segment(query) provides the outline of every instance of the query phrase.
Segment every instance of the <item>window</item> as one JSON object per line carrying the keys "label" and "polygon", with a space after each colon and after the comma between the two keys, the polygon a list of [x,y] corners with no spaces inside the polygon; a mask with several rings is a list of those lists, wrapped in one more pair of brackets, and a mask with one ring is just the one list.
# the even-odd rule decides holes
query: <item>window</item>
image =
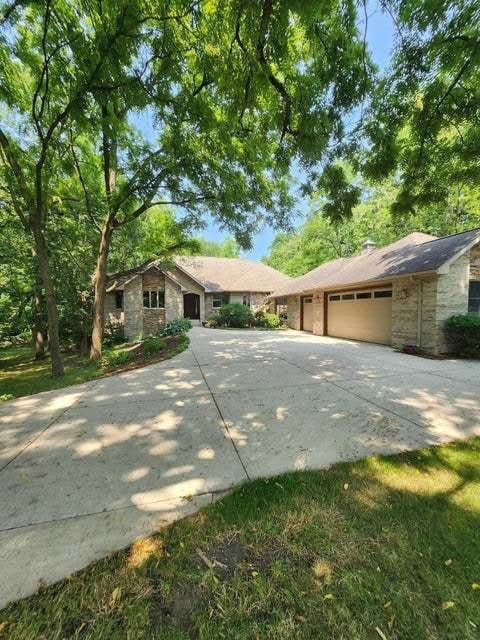
{"label": "window", "polygon": [[277,298],[277,305],[279,306],[283,306],[287,305],[287,297],[279,297],[281,298]]}
{"label": "window", "polygon": [[352,300],[356,297],[355,296],[352,292],[352,294],[346,294],[342,295],[342,300]]}
{"label": "window", "polygon": [[385,290],[383,291],[375,291],[374,293],[374,297],[377,298],[391,298],[392,296],[392,291],[390,290]]}
{"label": "window", "polygon": [[119,290],[115,291],[115,305],[116,309],[123,309],[123,290]]}
{"label": "window", "polygon": [[250,306],[250,295],[248,294],[244,294],[243,297],[243,306],[251,307]]}
{"label": "window", "polygon": [[470,281],[469,286],[469,292],[468,311],[469,313],[480,314],[480,281]]}
{"label": "window", "polygon": [[143,304],[144,308],[164,308],[164,291],[152,290],[143,290]]}
{"label": "window", "polygon": [[212,300],[212,306],[215,310],[219,308],[223,305],[229,303],[229,294],[221,293],[217,293],[219,294],[214,294]]}
{"label": "window", "polygon": [[370,292],[360,292],[362,293],[357,293],[356,296],[357,299],[369,299],[372,297],[372,293]]}
{"label": "window", "polygon": [[312,298],[304,298],[303,301],[304,304],[312,303]]}
{"label": "window", "polygon": [[329,296],[329,301],[339,301],[340,299],[340,295],[333,295]]}

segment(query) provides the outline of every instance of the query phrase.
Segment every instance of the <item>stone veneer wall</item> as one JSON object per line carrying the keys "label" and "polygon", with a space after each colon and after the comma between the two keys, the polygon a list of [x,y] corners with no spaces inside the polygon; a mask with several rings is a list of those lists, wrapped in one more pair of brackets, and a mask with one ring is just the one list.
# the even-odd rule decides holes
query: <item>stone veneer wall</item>
{"label": "stone veneer wall", "polygon": [[400,279],[393,284],[392,305],[392,347],[401,348],[405,345],[414,345],[429,353],[436,355],[448,352],[448,345],[445,338],[444,325],[446,320],[453,315],[466,313],[468,306],[468,288],[470,264],[470,257],[467,253],[451,264],[447,273],[423,278],[419,277]]}
{"label": "stone veneer wall", "polygon": [[[274,306],[274,302],[268,299],[268,293],[258,293],[250,293],[250,307],[253,312],[267,307],[269,310],[273,310]],[[218,308],[213,308],[213,293],[205,293],[205,316],[206,318],[218,312]],[[240,293],[235,292],[230,294],[230,302],[243,304],[243,296],[250,292]]]}
{"label": "stone veneer wall", "polygon": [[124,290],[124,314],[125,334],[128,340],[135,340],[143,333],[143,296],[142,277],[138,276],[125,285]]}
{"label": "stone veneer wall", "polygon": [[313,334],[318,335],[324,335],[324,291],[319,291],[314,293],[312,302],[313,306]]}
{"label": "stone veneer wall", "polygon": [[288,308],[287,315],[287,320],[288,326],[299,331],[300,327],[300,296],[287,296],[287,304]]}
{"label": "stone veneer wall", "polygon": [[469,280],[470,272],[470,253],[468,252],[450,265],[448,273],[439,275],[437,289],[437,303],[436,318],[437,336],[436,353],[446,353],[449,349],[444,330],[444,326],[445,322],[450,316],[454,315],[467,313],[468,309]]}
{"label": "stone veneer wall", "polygon": [[122,309],[117,309],[115,299],[115,292],[111,292],[106,294],[105,298],[105,302],[104,315],[106,323],[117,324],[124,324],[124,314]]}
{"label": "stone veneer wall", "polygon": [[142,275],[142,316],[143,334],[150,335],[158,332],[165,323],[166,314],[165,312],[165,308],[143,308],[143,292],[147,290],[152,290],[163,291],[165,294],[165,278],[164,274],[156,269],[151,269]]}
{"label": "stone veneer wall", "polygon": [[[470,279],[476,281],[480,281],[480,243],[471,249],[470,254]],[[473,265],[474,262],[478,263],[478,265]]]}

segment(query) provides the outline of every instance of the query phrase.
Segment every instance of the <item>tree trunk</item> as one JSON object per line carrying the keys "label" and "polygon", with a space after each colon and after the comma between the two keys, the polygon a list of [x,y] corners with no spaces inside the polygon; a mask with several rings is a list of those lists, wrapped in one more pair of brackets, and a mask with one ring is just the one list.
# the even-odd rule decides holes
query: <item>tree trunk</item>
{"label": "tree trunk", "polygon": [[113,228],[108,219],[102,230],[100,245],[97,260],[95,272],[93,278],[94,290],[93,313],[93,322],[92,337],[90,353],[90,359],[97,360],[101,358],[104,327],[105,284],[106,283],[107,265],[108,256]]}
{"label": "tree trunk", "polygon": [[63,377],[64,371],[60,350],[59,327],[58,313],[54,294],[53,285],[50,276],[48,254],[44,235],[40,225],[36,224],[32,230],[34,238],[38,264],[38,272],[45,290],[45,297],[47,313],[52,371],[52,377]]}
{"label": "tree trunk", "polygon": [[45,358],[45,334],[42,311],[41,296],[41,288],[40,279],[37,274],[33,294],[34,319],[32,332],[33,334],[33,340],[35,352],[35,360],[40,360]]}

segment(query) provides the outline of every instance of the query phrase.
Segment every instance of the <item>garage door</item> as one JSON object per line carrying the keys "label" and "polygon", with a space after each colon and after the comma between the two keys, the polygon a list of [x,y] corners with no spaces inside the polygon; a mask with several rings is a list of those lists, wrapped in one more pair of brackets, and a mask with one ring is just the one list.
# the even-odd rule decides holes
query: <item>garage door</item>
{"label": "garage door", "polygon": [[313,301],[312,297],[303,298],[303,330],[308,331],[313,331]]}
{"label": "garage door", "polygon": [[328,335],[336,337],[342,337],[384,344],[391,344],[392,312],[392,290],[387,288],[375,290],[334,293],[328,294]]}

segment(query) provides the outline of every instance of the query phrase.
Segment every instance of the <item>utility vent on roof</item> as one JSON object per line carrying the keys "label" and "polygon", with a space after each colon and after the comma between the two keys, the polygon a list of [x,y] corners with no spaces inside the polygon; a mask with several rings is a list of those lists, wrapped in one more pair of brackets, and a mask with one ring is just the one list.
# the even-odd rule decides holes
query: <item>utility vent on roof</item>
{"label": "utility vent on roof", "polygon": [[368,253],[375,249],[376,248],[376,244],[373,240],[369,239],[365,239],[362,243],[361,245],[362,249],[361,253],[363,254]]}

